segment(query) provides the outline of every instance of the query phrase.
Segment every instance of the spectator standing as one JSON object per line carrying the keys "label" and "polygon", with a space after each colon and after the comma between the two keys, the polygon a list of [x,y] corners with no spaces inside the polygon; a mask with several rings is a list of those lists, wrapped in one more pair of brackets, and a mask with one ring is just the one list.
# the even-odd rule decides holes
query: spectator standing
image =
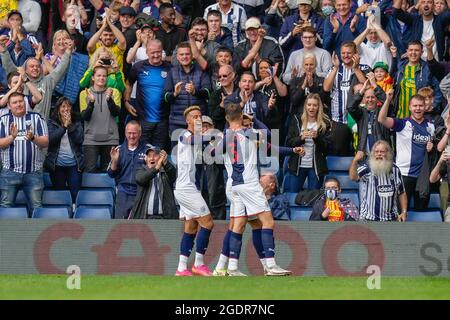
{"label": "spectator standing", "polygon": [[75,202],[82,180],[82,173],[84,162],[82,150],[83,140],[84,133],[82,123],[75,113],[69,99],[65,97],[61,97],[57,102],[51,117],[48,122],[49,149],[44,164],[44,166],[49,173],[53,186],[59,189],[69,189],[72,197],[72,201]]}
{"label": "spectator standing", "polygon": [[24,96],[20,93],[14,93],[9,96],[8,105],[10,112],[4,115],[0,118],[0,153],[2,160],[3,167],[0,174],[0,188],[1,192],[0,201],[0,207],[10,207],[15,204],[17,193],[21,187],[24,191],[30,211],[37,207],[41,207],[42,203],[42,193],[44,188],[42,168],[44,157],[42,150],[48,146],[48,140],[47,127],[44,119],[37,113],[26,111]]}

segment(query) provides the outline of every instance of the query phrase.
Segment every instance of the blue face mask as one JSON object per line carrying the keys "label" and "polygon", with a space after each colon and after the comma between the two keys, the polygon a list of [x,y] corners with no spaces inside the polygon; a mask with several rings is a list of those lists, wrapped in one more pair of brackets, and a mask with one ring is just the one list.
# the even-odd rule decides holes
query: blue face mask
{"label": "blue face mask", "polygon": [[331,15],[334,11],[334,7],[330,6],[323,6],[322,9],[322,13],[326,16],[327,16]]}
{"label": "blue face mask", "polygon": [[336,200],[338,198],[339,192],[336,190],[331,189],[327,189],[324,191],[325,197],[329,200]]}

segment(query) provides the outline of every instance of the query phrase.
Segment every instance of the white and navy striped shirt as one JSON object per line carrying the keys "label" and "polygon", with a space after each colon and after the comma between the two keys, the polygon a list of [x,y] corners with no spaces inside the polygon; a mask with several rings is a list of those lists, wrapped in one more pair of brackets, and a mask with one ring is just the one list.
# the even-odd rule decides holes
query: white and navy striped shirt
{"label": "white and navy striped shirt", "polygon": [[0,117],[0,138],[4,138],[10,135],[10,124],[14,122],[18,130],[17,136],[13,143],[6,148],[0,150],[1,157],[4,168],[19,173],[29,173],[39,171],[41,170],[44,158],[42,151],[36,144],[26,139],[25,139],[27,128],[30,128],[35,136],[48,136],[47,127],[46,123],[39,113],[27,112],[23,117],[16,117],[10,112]]}
{"label": "white and navy striped shirt", "polygon": [[209,6],[205,9],[204,18],[206,21],[208,12],[212,10],[218,10],[222,15],[222,27],[228,28],[232,33],[233,45],[235,46],[244,38],[242,33],[245,29],[245,23],[247,20],[247,16],[245,11],[243,7],[237,4],[232,3],[229,12],[224,12],[220,9],[219,4],[213,4]]}
{"label": "white and navy striped shirt", "polygon": [[360,178],[360,219],[370,221],[395,221],[399,213],[397,202],[399,195],[405,191],[400,170],[395,164],[390,173],[380,176],[373,175],[370,168],[366,163],[358,167],[358,174]]}
{"label": "white and navy striped shirt", "polygon": [[[346,105],[347,107],[348,94],[351,88],[351,78],[354,73],[351,68],[346,68],[342,62],[339,67],[338,71],[334,80],[333,87],[331,93],[331,112],[332,120],[342,123],[346,124],[347,122]],[[331,68],[328,74],[332,72],[332,68]]]}

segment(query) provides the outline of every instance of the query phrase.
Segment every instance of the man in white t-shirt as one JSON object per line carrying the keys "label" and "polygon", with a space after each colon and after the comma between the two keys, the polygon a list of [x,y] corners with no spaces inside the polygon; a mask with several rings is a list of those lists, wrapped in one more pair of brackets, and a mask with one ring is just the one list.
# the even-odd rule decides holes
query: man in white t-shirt
{"label": "man in white t-shirt", "polygon": [[[368,20],[366,29],[354,40],[354,42],[358,48],[360,54],[361,60],[361,64],[364,64],[373,67],[376,62],[381,61],[385,62],[390,68],[392,64],[392,55],[389,50],[392,43],[390,38],[388,34],[375,22],[375,16],[371,16]],[[367,38],[367,43],[362,42]]]}

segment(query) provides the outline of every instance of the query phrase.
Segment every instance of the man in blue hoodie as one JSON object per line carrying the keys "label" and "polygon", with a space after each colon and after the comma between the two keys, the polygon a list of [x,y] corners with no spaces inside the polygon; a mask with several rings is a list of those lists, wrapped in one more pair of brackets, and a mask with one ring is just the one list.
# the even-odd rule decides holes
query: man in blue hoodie
{"label": "man in blue hoodie", "polygon": [[110,155],[111,155],[111,160],[107,171],[110,177],[115,179],[117,187],[117,191],[115,209],[115,219],[123,219],[128,217],[130,211],[133,206],[134,199],[137,193],[137,186],[135,180],[135,175],[136,171],[144,162],[146,146],[144,141],[141,141],[141,126],[137,121],[133,120],[126,124],[125,133],[126,140],[119,146],[112,148]]}

